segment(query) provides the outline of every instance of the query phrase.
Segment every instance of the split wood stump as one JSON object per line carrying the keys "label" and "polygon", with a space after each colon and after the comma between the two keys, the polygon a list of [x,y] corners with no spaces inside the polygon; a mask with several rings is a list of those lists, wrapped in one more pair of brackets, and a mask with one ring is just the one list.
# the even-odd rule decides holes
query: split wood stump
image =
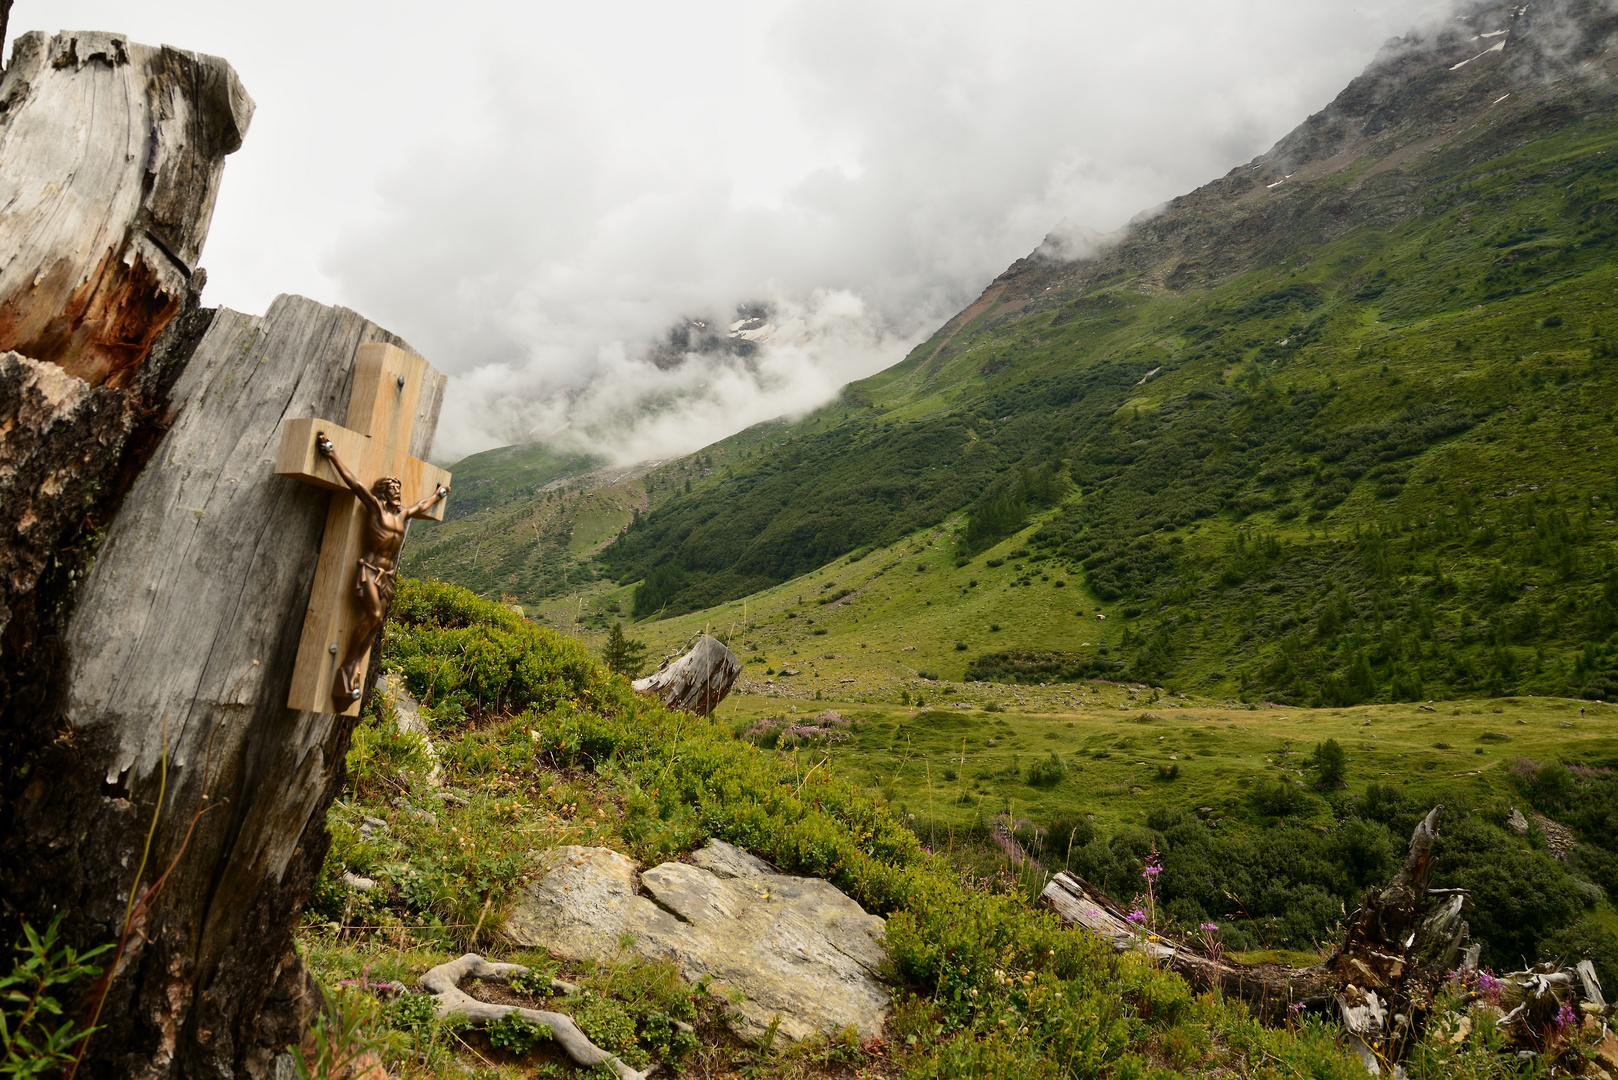
{"label": "split wood stump", "polygon": [[[75,1000],[101,1009],[80,1077],[267,1077],[283,1048],[299,1040],[320,997],[293,947],[293,932],[328,847],[324,813],[341,784],[351,720],[330,712],[286,707],[332,499],[327,491],[274,473],[286,426],[294,420],[352,415],[356,354],[370,344],[411,352],[403,341],[353,312],[283,295],[260,317],[199,307],[200,256],[226,156],[241,143],[253,106],[225,61],[103,34],[22,35],[0,88],[0,340],[0,604],[0,926],[9,940],[24,919],[41,929],[60,913],[63,937],[78,948],[121,942],[108,986],[81,986]],[[425,366],[395,448],[419,460],[428,457],[445,380]]]}
{"label": "split wood stump", "polygon": [[742,670],[742,662],[722,642],[704,632],[687,653],[670,663],[666,663],[652,675],[633,681],[632,686],[636,692],[662,700],[671,709],[709,714],[729,693]]}

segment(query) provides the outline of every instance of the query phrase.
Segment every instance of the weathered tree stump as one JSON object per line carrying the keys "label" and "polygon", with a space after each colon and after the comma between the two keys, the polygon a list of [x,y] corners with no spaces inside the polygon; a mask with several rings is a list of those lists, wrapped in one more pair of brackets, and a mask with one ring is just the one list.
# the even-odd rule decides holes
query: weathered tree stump
{"label": "weathered tree stump", "polygon": [[[11,257],[0,272],[0,390],[0,527],[15,539],[0,550],[0,923],[45,925],[58,911],[71,944],[122,943],[108,984],[85,988],[102,1030],[92,1038],[81,1076],[266,1076],[275,1055],[297,1040],[319,997],[293,947],[292,933],[326,850],[325,809],[339,788],[350,723],[330,714],[289,711],[285,702],[331,495],[273,474],[284,420],[344,413],[360,344],[402,341],[352,312],[283,295],[263,318],[199,308],[200,254],[225,156],[239,144],[252,106],[225,62],[98,33],[21,37],[0,87],[0,241]],[[409,452],[427,457],[445,381],[435,373],[421,396]]]}
{"label": "weathered tree stump", "polygon": [[631,686],[639,693],[658,698],[671,708],[688,712],[710,713],[729,693],[742,670],[742,662],[722,642],[707,634],[702,634],[694,646],[683,656],[671,663],[667,663],[652,675],[634,681]]}

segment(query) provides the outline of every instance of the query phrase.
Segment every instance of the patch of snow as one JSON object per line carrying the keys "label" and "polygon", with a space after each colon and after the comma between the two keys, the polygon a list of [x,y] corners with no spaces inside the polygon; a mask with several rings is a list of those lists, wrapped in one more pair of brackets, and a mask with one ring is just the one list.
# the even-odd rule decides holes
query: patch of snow
{"label": "patch of snow", "polygon": [[1491,105],[1496,105],[1502,102],[1511,96],[1509,92],[1494,101]]}
{"label": "patch of snow", "polygon": [[1161,366],[1150,370],[1135,384],[1137,386],[1142,385],[1161,370]]}
{"label": "patch of snow", "polygon": [[1493,46],[1474,56],[1453,65],[1450,69],[1452,71],[1458,70],[1477,59],[1492,52],[1502,51],[1505,46],[1506,42],[1502,40]]}

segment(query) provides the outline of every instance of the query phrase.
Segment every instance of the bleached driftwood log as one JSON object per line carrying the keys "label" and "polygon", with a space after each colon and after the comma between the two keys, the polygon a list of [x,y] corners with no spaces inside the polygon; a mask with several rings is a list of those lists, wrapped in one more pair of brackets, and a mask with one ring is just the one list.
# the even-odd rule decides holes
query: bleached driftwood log
{"label": "bleached driftwood log", "polygon": [[1350,918],[1343,942],[1322,963],[1301,969],[1277,964],[1246,965],[1209,957],[1187,942],[1162,934],[1147,934],[1126,920],[1120,907],[1082,880],[1066,873],[1055,875],[1041,897],[1064,921],[1104,935],[1119,949],[1140,949],[1202,988],[1216,987],[1247,1002],[1257,1017],[1273,1023],[1300,1007],[1332,1012],[1343,1022],[1368,1069],[1398,1060],[1421,1033],[1433,994],[1450,970],[1476,962],[1477,951],[1469,946],[1469,925],[1460,917],[1465,896],[1460,890],[1430,890],[1433,848],[1443,807],[1436,807],[1415,827],[1405,860],[1388,885],[1371,891]]}
{"label": "bleached driftwood log", "polygon": [[477,954],[469,953],[431,969],[420,980],[422,987],[438,999],[437,1014],[441,1017],[460,1015],[477,1024],[484,1024],[514,1013],[530,1023],[547,1025],[557,1042],[578,1066],[588,1069],[604,1062],[623,1080],[646,1080],[650,1073],[635,1070],[616,1056],[598,1047],[564,1014],[515,1006],[490,1004],[473,998],[458,987],[467,978],[506,982],[513,976],[526,973],[529,969],[521,965],[489,962]]}
{"label": "bleached driftwood log", "polygon": [[742,671],[742,663],[725,645],[710,635],[702,634],[689,652],[671,663],[666,663],[653,675],[634,681],[632,685],[636,692],[659,698],[671,708],[690,712],[709,713],[727,696]]}
{"label": "bleached driftwood log", "polygon": [[1040,897],[1065,923],[1087,929],[1109,940],[1120,951],[1139,950],[1201,989],[1215,989],[1246,1002],[1257,1017],[1271,1023],[1284,1019],[1292,1006],[1302,1003],[1324,1006],[1329,990],[1324,971],[1317,968],[1298,969],[1279,964],[1248,965],[1204,955],[1195,946],[1170,934],[1148,933],[1128,921],[1122,908],[1083,879],[1065,872],[1055,875]]}

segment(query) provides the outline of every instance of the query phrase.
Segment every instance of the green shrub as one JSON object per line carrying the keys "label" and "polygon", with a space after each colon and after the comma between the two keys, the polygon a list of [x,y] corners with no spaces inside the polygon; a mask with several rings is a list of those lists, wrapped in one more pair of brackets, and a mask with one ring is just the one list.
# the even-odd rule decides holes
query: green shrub
{"label": "green shrub", "polygon": [[1057,784],[1066,778],[1067,770],[1065,763],[1056,752],[1052,751],[1045,758],[1038,760],[1029,766],[1027,779],[1029,784],[1037,786],[1049,786]]}
{"label": "green shrub", "polygon": [[1263,813],[1270,816],[1284,816],[1297,813],[1308,803],[1308,797],[1299,786],[1283,778],[1260,778],[1253,786],[1250,797],[1255,806]]}
{"label": "green shrub", "polygon": [[598,1046],[624,1057],[628,1061],[640,1056],[635,1053],[637,1049],[635,1020],[623,1002],[591,992],[587,991],[567,1000],[566,1009],[580,1029]]}
{"label": "green shrub", "polygon": [[693,1032],[680,1028],[674,1018],[662,1012],[651,1012],[640,1023],[640,1038],[660,1060],[666,1063],[677,1063],[701,1047],[702,1043]]}
{"label": "green shrub", "polygon": [[26,922],[22,923],[22,936],[14,945],[14,965],[0,980],[0,1074],[20,1080],[57,1074],[73,1062],[80,1047],[95,1029],[80,1026],[74,1019],[64,1017],[64,1007],[57,997],[66,995],[72,986],[101,973],[101,968],[86,962],[114,947],[107,943],[82,953],[59,941],[59,929],[64,913],[56,913],[42,935]]}
{"label": "green shrub", "polygon": [[554,1036],[548,1025],[533,1023],[513,1012],[485,1025],[485,1030],[493,1047],[521,1055],[525,1054],[540,1042],[549,1040]]}
{"label": "green shrub", "polygon": [[467,590],[438,582],[403,579],[398,585],[384,639],[384,657],[389,666],[402,669],[407,687],[426,704],[455,703],[483,710],[534,707],[546,710],[566,701],[599,702],[612,699],[608,673],[599,668],[579,642],[552,634],[540,636],[521,617],[501,606],[478,598]]}
{"label": "green shrub", "polygon": [[1577,919],[1583,905],[1573,881],[1556,862],[1543,853],[1529,849],[1516,838],[1477,815],[1450,814],[1435,846],[1438,874],[1443,884],[1468,888],[1474,908],[1467,913],[1474,938],[1484,943],[1483,961],[1493,967],[1513,967],[1538,955],[1541,943],[1559,938]]}
{"label": "green shrub", "polygon": [[553,969],[530,967],[529,970],[512,975],[507,982],[514,991],[538,998],[550,994]]}
{"label": "green shrub", "polygon": [[385,1005],[384,1012],[387,1021],[391,1026],[404,1030],[421,1030],[431,1025],[436,1017],[436,999],[430,995],[406,992],[398,995]]}

